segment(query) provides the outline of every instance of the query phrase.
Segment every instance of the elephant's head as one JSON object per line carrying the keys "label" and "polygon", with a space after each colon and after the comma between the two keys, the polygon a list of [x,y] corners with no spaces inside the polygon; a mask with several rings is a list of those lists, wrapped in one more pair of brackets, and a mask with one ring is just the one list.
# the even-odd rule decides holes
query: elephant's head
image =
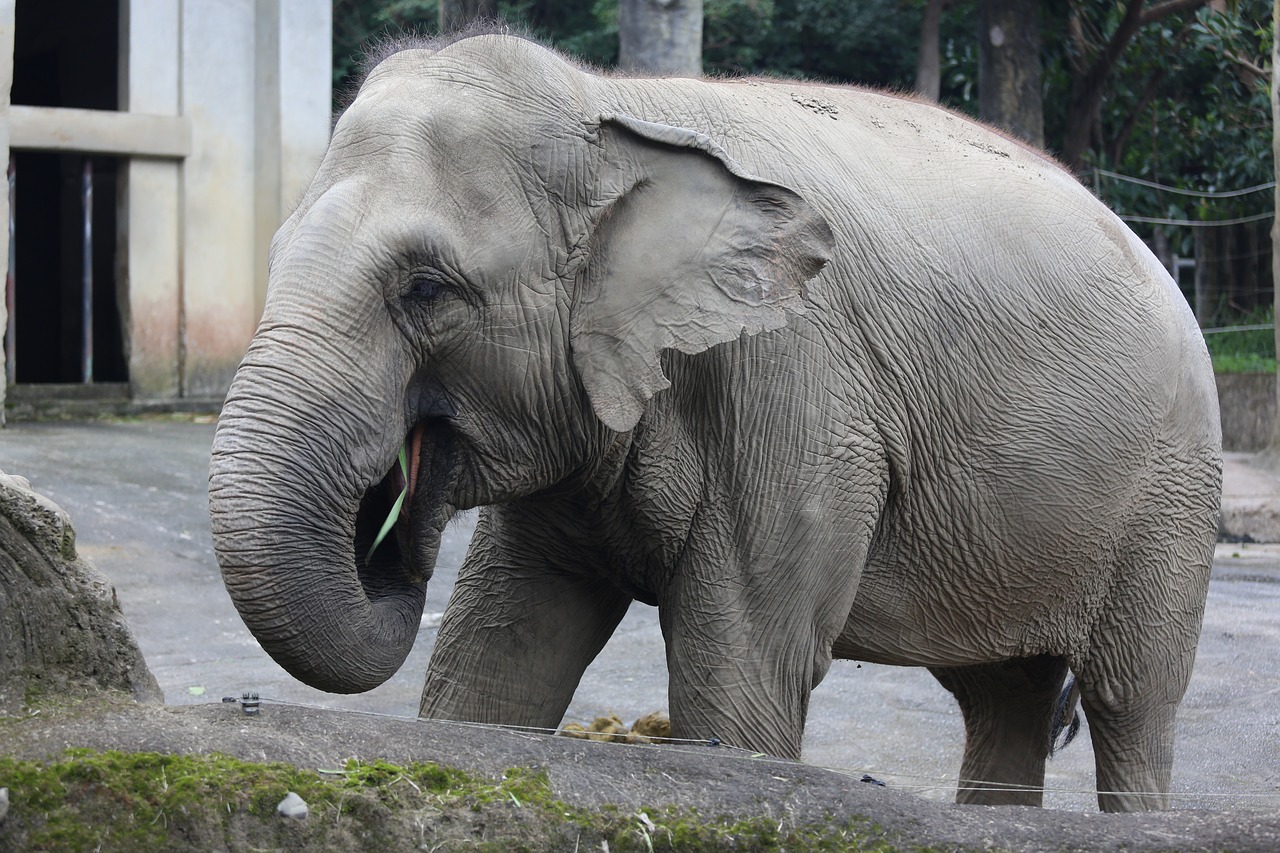
{"label": "elephant's head", "polygon": [[[409,50],[392,55],[374,70],[340,120],[315,181],[272,245],[268,298],[261,323],[230,389],[214,441],[209,492],[214,541],[228,590],[246,623],[267,651],[297,678],[335,693],[367,690],[393,675],[413,645],[442,529],[455,510],[522,497],[589,472],[602,448],[635,426],[648,399],[666,386],[658,354],[669,347],[688,353],[784,324],[784,308],[799,308],[802,284],[820,270],[833,242],[827,223],[791,190],[749,176],[716,145],[697,133],[608,113],[598,100],[604,82],[583,74],[535,45],[505,37],[479,37],[439,50]],[[393,500],[406,485],[409,491],[394,534],[366,560],[367,551]],[[396,461],[402,445],[408,452],[407,484]]]}

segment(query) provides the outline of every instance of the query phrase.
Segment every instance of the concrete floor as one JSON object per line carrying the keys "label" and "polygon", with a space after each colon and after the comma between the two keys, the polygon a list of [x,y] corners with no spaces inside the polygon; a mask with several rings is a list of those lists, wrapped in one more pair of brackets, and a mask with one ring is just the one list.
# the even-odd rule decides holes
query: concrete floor
{"label": "concrete floor", "polygon": [[[171,704],[210,702],[251,690],[273,699],[413,717],[435,630],[471,534],[474,513],[455,522],[445,538],[417,645],[399,674],[377,689],[354,697],[322,693],[295,682],[262,651],[243,626],[223,588],[210,542],[205,491],[212,425],[178,417],[92,423],[12,424],[0,432],[0,470],[23,476],[72,515],[80,550],[110,577],[149,664]],[[1179,716],[1174,777],[1175,807],[1277,812],[1280,801],[1280,545],[1237,544],[1218,548],[1196,671]],[[962,721],[952,699],[925,671],[837,661],[812,698],[804,751],[806,762],[856,774],[869,773],[894,787],[939,800],[952,800],[963,742]],[[628,721],[667,704],[664,652],[655,609],[635,603],[610,644],[586,673],[565,720],[585,722],[613,711]],[[1048,767],[1046,806],[1094,811],[1093,760],[1086,732]],[[1280,481],[1248,456],[1234,455],[1227,470],[1228,490],[1248,471],[1250,492],[1280,492]]]}

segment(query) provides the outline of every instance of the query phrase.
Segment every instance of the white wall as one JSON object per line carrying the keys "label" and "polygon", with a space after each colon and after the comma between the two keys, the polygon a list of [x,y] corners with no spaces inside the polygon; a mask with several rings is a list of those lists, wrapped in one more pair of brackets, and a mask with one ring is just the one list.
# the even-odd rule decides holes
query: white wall
{"label": "white wall", "polygon": [[[117,271],[133,398],[143,401],[222,397],[255,329],[266,291],[266,245],[310,181],[329,141],[331,86],[331,0],[121,0],[120,100],[122,112],[172,118],[163,126],[181,136],[190,131],[190,150],[156,151],[138,132],[147,122],[108,120],[114,112],[82,116],[83,151],[133,152],[121,168]],[[15,0],[0,0],[0,154],[8,153]],[[103,148],[98,128],[113,128],[113,147]],[[71,120],[70,113],[48,112],[54,127]],[[0,192],[0,222],[7,221],[7,194]],[[6,257],[7,234],[0,232],[0,266]],[[53,145],[31,140],[33,148]]]}

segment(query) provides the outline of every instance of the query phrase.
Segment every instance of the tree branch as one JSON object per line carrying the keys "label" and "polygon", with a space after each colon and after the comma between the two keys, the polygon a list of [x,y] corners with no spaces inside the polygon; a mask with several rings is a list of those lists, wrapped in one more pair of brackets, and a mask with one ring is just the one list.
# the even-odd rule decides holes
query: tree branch
{"label": "tree branch", "polygon": [[1258,65],[1246,58],[1238,55],[1230,51],[1223,51],[1223,56],[1230,61],[1236,64],[1246,71],[1259,78],[1268,79],[1271,74],[1271,70]]}
{"label": "tree branch", "polygon": [[1199,8],[1206,5],[1209,0],[1166,0],[1143,10],[1140,21],[1141,26],[1152,23],[1178,13]]}
{"label": "tree branch", "polygon": [[1144,8],[1146,0],[1128,0],[1123,19],[1096,59],[1084,73],[1075,75],[1068,112],[1067,130],[1062,155],[1067,165],[1073,169],[1078,169],[1094,128],[1106,81],[1123,51],[1143,24],[1203,6],[1209,0],[1167,0],[1149,8]]}

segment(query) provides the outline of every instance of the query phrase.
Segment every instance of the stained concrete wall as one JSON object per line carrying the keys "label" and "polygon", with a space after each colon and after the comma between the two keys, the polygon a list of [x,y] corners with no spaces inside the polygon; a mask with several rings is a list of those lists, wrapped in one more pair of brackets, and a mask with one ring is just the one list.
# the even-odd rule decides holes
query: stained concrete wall
{"label": "stained concrete wall", "polygon": [[[133,398],[146,401],[165,400],[180,396],[181,320],[181,161],[155,158],[131,158],[122,164],[118,189],[120,209],[117,249],[117,285],[125,336],[126,354]],[[180,116],[180,5],[169,0],[127,0],[121,5],[121,43],[120,106],[124,111],[154,115]]]}
{"label": "stained concrete wall", "polygon": [[181,5],[181,110],[192,122],[193,153],[183,162],[182,305],[182,397],[221,397],[254,331],[263,302],[266,284],[266,245],[311,179],[327,145],[330,127],[331,73],[331,0],[186,0]]}
{"label": "stained concrete wall", "polygon": [[1274,432],[1277,413],[1277,376],[1271,373],[1252,373],[1248,374],[1216,374],[1216,379],[1221,413],[1224,451],[1258,452],[1267,448]]}
{"label": "stained concrete wall", "polygon": [[332,6],[328,0],[300,2],[293,0],[257,0],[257,186],[255,314],[260,314],[265,301],[267,257],[271,240],[280,223],[291,214],[312,179],[326,149],[331,128],[332,74],[331,48]]}
{"label": "stained concrete wall", "polygon": [[[15,0],[0,0],[0,154],[6,154],[9,131],[18,126],[26,134],[23,146],[124,155],[118,200],[117,286],[125,333],[131,397],[141,402],[221,398],[256,326],[266,287],[266,246],[309,182],[327,146],[330,126],[332,0],[120,0],[120,112],[50,110],[48,115],[7,108],[12,79]],[[142,129],[162,126],[168,135],[162,145]],[[41,130],[65,130],[74,118],[76,138]]]}
{"label": "stained concrete wall", "polygon": [[183,397],[213,397],[223,394],[254,329],[255,76],[255,43],[256,13],[254,0],[186,0],[181,5],[181,95],[183,112],[192,123],[193,150],[183,164],[184,213],[182,227]]}

